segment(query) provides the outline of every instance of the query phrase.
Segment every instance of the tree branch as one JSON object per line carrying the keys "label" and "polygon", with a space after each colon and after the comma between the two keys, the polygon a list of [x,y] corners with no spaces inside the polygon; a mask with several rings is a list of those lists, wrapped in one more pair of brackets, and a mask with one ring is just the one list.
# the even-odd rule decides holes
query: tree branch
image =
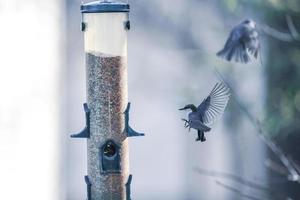
{"label": "tree branch", "polygon": [[224,184],[221,182],[217,180],[216,183],[218,185],[224,188],[236,193],[245,198],[253,200],[263,200],[254,196],[249,195],[244,193],[238,189],[228,185]]}
{"label": "tree branch", "polygon": [[286,14],[286,19],[288,27],[292,37],[296,40],[299,40],[300,38],[299,32],[297,30],[293,22],[292,17],[288,14]]}
{"label": "tree branch", "polygon": [[252,115],[251,114],[247,108],[238,97],[238,95],[236,94],[234,89],[232,88],[230,83],[223,77],[219,71],[215,67],[215,71],[218,77],[230,88],[233,99],[235,100],[237,104],[240,108],[245,114],[256,129],[259,137],[269,148],[280,160],[287,169],[289,173],[287,177],[288,180],[295,182],[300,183],[300,178],[299,174],[292,164],[293,162],[289,160],[289,159],[284,153],[271,139],[268,135],[264,133],[263,128],[259,120]]}
{"label": "tree branch", "polygon": [[260,24],[260,26],[263,32],[268,35],[276,39],[286,42],[293,42],[295,40],[293,36],[288,33],[284,33],[277,30],[265,24]]}
{"label": "tree branch", "polygon": [[279,174],[284,176],[288,176],[289,173],[285,167],[283,167],[272,160],[268,158],[264,163],[266,167],[275,172]]}
{"label": "tree branch", "polygon": [[211,171],[204,169],[199,168],[195,168],[195,172],[199,173],[199,174],[208,176],[213,177],[225,178],[231,180],[232,180],[239,183],[252,188],[263,191],[267,191],[271,193],[273,193],[273,192],[269,187],[262,185],[256,183],[245,179],[237,175],[229,173],[223,172]]}
{"label": "tree branch", "polygon": [[[259,184],[255,182],[247,180],[246,179],[235,174],[223,172],[212,171],[204,169],[198,168],[194,168],[195,172],[201,175],[209,176],[212,177],[223,178],[234,181],[241,184],[253,189],[259,190],[279,199],[285,199],[285,195],[282,194],[276,191],[271,189],[271,188],[264,185]],[[282,183],[282,182],[283,181],[279,182]]]}

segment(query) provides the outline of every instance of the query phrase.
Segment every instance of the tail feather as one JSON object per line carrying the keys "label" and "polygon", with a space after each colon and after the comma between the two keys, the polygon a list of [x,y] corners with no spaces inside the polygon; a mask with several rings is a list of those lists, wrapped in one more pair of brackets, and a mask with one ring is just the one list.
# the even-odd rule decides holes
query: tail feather
{"label": "tail feather", "polygon": [[217,57],[218,56],[225,59],[229,61],[231,61],[232,56],[232,52],[233,48],[228,48],[224,47],[222,50],[217,53]]}
{"label": "tail feather", "polygon": [[236,48],[232,47],[229,52],[227,58],[228,61],[231,61],[233,57],[234,58],[237,60],[239,60],[238,55],[239,51],[238,48]]}
{"label": "tail feather", "polygon": [[217,56],[223,58],[225,57],[225,53],[226,53],[225,49],[220,50],[218,53],[217,51]]}
{"label": "tail feather", "polygon": [[216,54],[218,55],[216,56],[226,59],[227,61],[231,61],[233,59],[237,62],[248,63],[250,61],[250,57],[247,52],[247,51],[244,50],[242,46],[238,46],[236,47],[224,48]]}

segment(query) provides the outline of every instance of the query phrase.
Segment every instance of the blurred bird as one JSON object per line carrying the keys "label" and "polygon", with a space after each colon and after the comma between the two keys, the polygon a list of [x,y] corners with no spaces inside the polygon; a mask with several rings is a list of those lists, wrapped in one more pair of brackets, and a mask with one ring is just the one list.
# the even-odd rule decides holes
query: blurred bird
{"label": "blurred bird", "polygon": [[217,57],[218,56],[227,60],[230,61],[233,59],[237,62],[247,63],[251,60],[249,54],[252,54],[257,59],[260,48],[260,44],[258,31],[256,25],[254,21],[250,19],[246,19],[238,25],[234,27],[230,34],[228,39],[227,40],[223,49],[217,53]]}
{"label": "blurred bird", "polygon": [[188,120],[184,119],[181,119],[185,122],[184,126],[190,130],[190,128],[196,129],[198,132],[198,136],[195,141],[199,141],[204,142],[206,139],[203,132],[207,132],[211,130],[211,128],[207,126],[210,125],[216,120],[217,116],[218,117],[223,113],[229,99],[230,95],[230,91],[228,87],[223,83],[217,83],[213,88],[208,97],[203,100],[201,104],[197,107],[193,104],[189,104],[178,110],[184,110],[189,109],[193,112],[188,113]]}

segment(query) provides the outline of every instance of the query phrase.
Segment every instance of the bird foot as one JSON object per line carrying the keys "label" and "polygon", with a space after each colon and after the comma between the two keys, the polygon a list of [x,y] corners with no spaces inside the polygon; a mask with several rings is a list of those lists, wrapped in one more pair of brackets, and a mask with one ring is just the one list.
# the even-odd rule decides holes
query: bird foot
{"label": "bird foot", "polygon": [[182,119],[184,122],[184,127],[187,128],[189,127],[189,124],[188,120],[184,119]]}
{"label": "bird foot", "polygon": [[195,141],[199,141],[204,142],[206,141],[206,137],[205,136],[201,137],[203,138],[197,137]]}

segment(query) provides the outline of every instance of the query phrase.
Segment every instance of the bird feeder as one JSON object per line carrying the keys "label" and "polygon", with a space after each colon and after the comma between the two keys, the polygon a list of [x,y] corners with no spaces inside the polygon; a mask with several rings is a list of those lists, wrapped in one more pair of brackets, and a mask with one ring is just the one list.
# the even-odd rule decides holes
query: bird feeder
{"label": "bird feeder", "polygon": [[130,189],[131,175],[129,175],[129,159],[128,136],[140,136],[144,135],[134,131],[129,125],[129,113],[130,103],[128,103],[127,74],[127,33],[130,28],[129,15],[129,4],[123,2],[111,1],[96,1],[81,5],[82,21],[81,28],[84,34],[84,45],[86,65],[87,101],[84,105],[84,109],[86,114],[86,126],[80,133],[70,136],[76,138],[87,138],[88,175],[84,177],[87,184],[87,192],[88,200],[111,199],[130,199]]}

